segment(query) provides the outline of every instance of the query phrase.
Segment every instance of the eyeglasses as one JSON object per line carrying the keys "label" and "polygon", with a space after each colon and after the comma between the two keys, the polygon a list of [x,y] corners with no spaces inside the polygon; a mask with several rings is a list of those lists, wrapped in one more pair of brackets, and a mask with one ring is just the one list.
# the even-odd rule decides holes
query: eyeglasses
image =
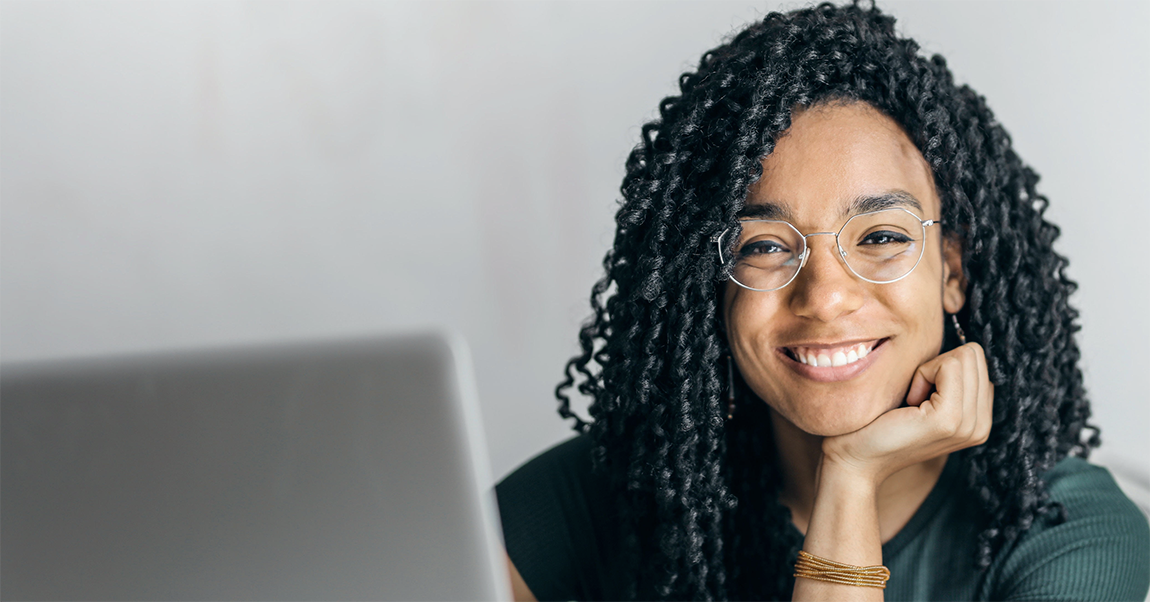
{"label": "eyeglasses", "polygon": [[[923,256],[926,227],[943,223],[937,220],[921,220],[918,216],[903,208],[889,208],[852,216],[838,232],[816,232],[804,235],[787,221],[754,219],[740,220],[740,228],[728,228],[716,239],[721,264],[734,263],[729,276],[737,284],[750,290],[767,292],[781,289],[793,281],[810,256],[807,237],[834,234],[838,253],[850,271],[864,281],[879,284],[892,283],[908,276],[918,264]],[[729,237],[737,235],[732,257],[724,257],[724,251],[729,245]]]}

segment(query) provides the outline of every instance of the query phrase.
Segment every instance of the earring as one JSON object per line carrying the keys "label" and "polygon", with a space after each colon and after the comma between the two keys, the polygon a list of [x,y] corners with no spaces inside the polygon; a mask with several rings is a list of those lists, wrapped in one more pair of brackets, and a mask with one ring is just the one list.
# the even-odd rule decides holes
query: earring
{"label": "earring", "polygon": [[727,357],[727,370],[728,374],[727,385],[727,398],[728,402],[727,413],[727,419],[729,420],[733,419],[735,408],[735,395],[734,388],[733,365],[733,359],[729,354]]}
{"label": "earring", "polygon": [[956,313],[950,315],[955,329],[961,345],[965,345],[967,342],[965,334],[958,321]]}

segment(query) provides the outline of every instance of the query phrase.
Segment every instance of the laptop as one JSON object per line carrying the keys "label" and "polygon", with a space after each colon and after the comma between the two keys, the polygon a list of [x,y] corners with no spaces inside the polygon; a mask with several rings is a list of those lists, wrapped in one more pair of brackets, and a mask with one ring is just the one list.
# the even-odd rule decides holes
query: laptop
{"label": "laptop", "polygon": [[469,356],[462,339],[442,334],[419,334],[347,341],[0,366],[0,598],[38,600],[508,600],[510,593]]}

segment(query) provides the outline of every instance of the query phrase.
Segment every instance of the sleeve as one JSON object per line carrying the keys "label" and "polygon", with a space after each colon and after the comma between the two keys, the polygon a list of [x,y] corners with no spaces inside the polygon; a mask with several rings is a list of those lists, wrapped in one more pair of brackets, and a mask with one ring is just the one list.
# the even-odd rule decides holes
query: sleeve
{"label": "sleeve", "polygon": [[1013,548],[1006,559],[991,600],[1145,600],[1150,586],[1150,527],[1144,514],[1120,490],[1108,471],[1077,458],[1067,458],[1046,477],[1051,498],[1063,504],[1067,512],[1067,521],[1057,525],[1032,527]]}
{"label": "sleeve", "polygon": [[590,444],[588,437],[579,436],[560,444],[536,457],[514,471],[496,486],[498,505],[508,555],[537,600],[575,600],[600,599],[606,596],[604,581],[606,577],[604,552],[611,547],[604,518],[612,508],[600,481],[591,473]]}

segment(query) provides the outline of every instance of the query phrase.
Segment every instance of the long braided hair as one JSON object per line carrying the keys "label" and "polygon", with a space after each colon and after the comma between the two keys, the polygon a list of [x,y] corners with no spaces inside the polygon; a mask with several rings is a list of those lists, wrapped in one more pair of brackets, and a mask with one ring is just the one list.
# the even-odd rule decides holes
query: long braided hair
{"label": "long braided hair", "polygon": [[[968,301],[959,316],[969,339],[983,345],[995,394],[993,429],[986,444],[960,452],[966,483],[983,512],[975,562],[981,569],[1037,519],[1064,520],[1064,511],[1047,497],[1040,475],[1069,454],[1084,456],[1099,443],[1098,430],[1086,422],[1090,413],[1078,364],[1076,312],[1067,301],[1077,285],[1063,273],[1068,262],[1051,247],[1060,230],[1042,217],[1048,202],[1035,188],[1039,178],[1012,150],[1010,137],[975,91],[955,84],[942,56],[920,57],[915,41],[896,36],[893,18],[857,2],[842,7],[827,3],[787,13],[771,13],[704,55],[697,69],[679,77],[679,94],[661,100],[658,117],[641,128],[641,141],[628,156],[614,243],[604,259],[605,276],[592,287],[592,316],[579,333],[581,353],[569,361],[557,393],[560,414],[593,439],[593,464],[607,475],[618,496],[633,598],[668,599],[788,599],[794,583],[789,571],[802,541],[778,497],[780,483],[766,405],[738,382],[739,412],[726,421],[726,342],[718,317],[724,274],[712,238],[735,223],[750,186],[762,173],[761,161],[791,124],[792,110],[834,100],[867,102],[900,124],[931,167],[941,202],[946,235],[961,240]],[[572,412],[568,394],[572,386],[592,399],[587,422]]]}

